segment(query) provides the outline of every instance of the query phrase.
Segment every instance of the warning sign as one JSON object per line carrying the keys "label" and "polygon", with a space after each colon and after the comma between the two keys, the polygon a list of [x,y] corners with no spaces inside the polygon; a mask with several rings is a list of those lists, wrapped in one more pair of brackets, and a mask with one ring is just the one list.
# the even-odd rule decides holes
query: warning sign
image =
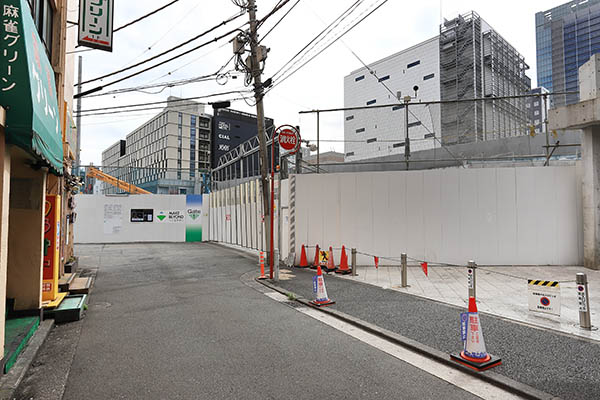
{"label": "warning sign", "polygon": [[583,285],[577,285],[577,292],[579,311],[582,312],[587,312],[588,310],[587,300],[586,295],[585,286]]}
{"label": "warning sign", "polygon": [[530,279],[528,282],[528,305],[530,311],[545,313],[556,315],[560,315],[561,301],[559,281],[552,281],[536,280]]}
{"label": "warning sign", "polygon": [[328,260],[328,252],[326,251],[320,251],[319,254],[319,262],[320,266],[327,266]]}

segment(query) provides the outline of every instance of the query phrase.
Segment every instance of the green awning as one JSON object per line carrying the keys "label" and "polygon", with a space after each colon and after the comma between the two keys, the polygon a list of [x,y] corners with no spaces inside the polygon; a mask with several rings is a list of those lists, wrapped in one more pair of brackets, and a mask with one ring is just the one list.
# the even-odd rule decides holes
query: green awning
{"label": "green awning", "polygon": [[6,110],[6,129],[7,141],[20,147],[48,166],[54,174],[61,175],[63,170],[63,152],[61,127],[54,73],[34,23],[27,0],[0,0],[0,11],[2,19],[0,26],[0,103]]}

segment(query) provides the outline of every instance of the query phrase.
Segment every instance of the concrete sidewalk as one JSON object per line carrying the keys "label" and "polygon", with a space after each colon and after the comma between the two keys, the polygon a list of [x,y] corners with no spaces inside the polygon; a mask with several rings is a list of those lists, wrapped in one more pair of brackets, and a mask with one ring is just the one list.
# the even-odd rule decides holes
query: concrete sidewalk
{"label": "concrete sidewalk", "polygon": [[[487,314],[482,314],[481,319],[488,351],[502,358],[502,365],[494,368],[494,372],[552,395],[564,398],[583,399],[600,398],[600,370],[595,366],[600,354],[600,342],[547,329],[543,329]],[[398,334],[439,351],[449,354],[461,348],[459,329],[459,313],[465,309],[463,305],[455,306],[394,290],[385,289],[348,278],[330,275],[325,277],[328,294],[336,303],[330,307],[370,324]],[[282,269],[279,281],[274,284],[303,298],[312,299],[312,280],[315,270]],[[373,273],[382,281],[384,274],[391,274],[391,270],[381,267]],[[413,267],[411,275],[421,272]],[[361,275],[370,275],[370,271]],[[415,287],[416,277],[412,282]]]}
{"label": "concrete sidewalk", "polygon": [[[599,304],[600,298],[600,272],[573,266],[514,266],[500,267],[477,267],[477,300],[480,311],[534,325],[600,341],[600,330],[589,331],[580,328],[575,278],[576,273],[583,272],[588,275],[592,325],[600,326]],[[401,270],[398,266],[361,266],[357,267],[357,277],[345,276],[345,278],[434,300],[465,308],[468,301],[467,267],[457,267],[430,265],[428,269],[429,277],[425,276],[420,266],[409,265],[407,271],[409,288],[401,288]],[[561,316],[528,311],[528,279],[559,281],[561,296]]]}

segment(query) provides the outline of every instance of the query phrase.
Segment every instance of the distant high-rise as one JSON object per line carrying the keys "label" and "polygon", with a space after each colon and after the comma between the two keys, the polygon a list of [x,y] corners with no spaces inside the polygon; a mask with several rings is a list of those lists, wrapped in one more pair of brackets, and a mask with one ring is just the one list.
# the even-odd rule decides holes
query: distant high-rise
{"label": "distant high-rise", "polygon": [[[536,12],[537,82],[537,86],[544,87],[551,92],[570,92],[578,90],[578,68],[588,60],[592,54],[600,53],[600,0],[574,0],[546,11]],[[568,95],[552,96],[550,106],[554,107],[576,103],[579,98],[576,94]]]}

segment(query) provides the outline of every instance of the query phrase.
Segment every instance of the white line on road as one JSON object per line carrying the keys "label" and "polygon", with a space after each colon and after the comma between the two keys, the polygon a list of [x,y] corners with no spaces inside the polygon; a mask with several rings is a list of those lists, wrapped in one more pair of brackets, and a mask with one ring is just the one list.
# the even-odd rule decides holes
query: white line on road
{"label": "white line on road", "polygon": [[[302,306],[295,309],[321,322],[392,356],[418,368],[451,384],[484,399],[497,400],[520,399],[520,397],[502,389],[471,376],[458,370],[432,360],[422,355],[360,329],[353,325],[338,319],[332,316],[306,306]],[[268,292],[264,294],[280,303],[290,301],[283,294],[276,292]]]}

